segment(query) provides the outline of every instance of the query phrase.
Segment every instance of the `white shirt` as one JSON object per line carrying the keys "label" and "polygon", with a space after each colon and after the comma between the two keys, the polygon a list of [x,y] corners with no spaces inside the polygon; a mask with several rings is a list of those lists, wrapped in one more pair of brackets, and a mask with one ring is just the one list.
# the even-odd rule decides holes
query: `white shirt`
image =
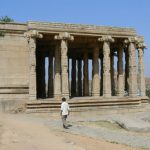
{"label": "white shirt", "polygon": [[69,107],[68,103],[66,102],[62,102],[61,107],[62,115],[68,115],[68,112],[70,108]]}

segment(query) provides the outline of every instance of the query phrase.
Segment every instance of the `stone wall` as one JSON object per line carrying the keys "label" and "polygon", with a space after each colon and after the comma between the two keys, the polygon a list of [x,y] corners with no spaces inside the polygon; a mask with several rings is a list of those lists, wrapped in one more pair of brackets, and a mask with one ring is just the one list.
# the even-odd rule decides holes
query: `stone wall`
{"label": "stone wall", "polygon": [[[9,109],[15,107],[16,102],[12,102],[12,100],[18,101],[22,101],[28,98],[29,89],[29,85],[28,70],[29,70],[28,65],[29,61],[28,54],[27,40],[25,39],[23,34],[18,33],[5,33],[5,35],[4,36],[0,36],[0,97],[1,109],[7,110],[8,108],[6,107],[9,107]],[[11,103],[10,101],[11,99]]]}

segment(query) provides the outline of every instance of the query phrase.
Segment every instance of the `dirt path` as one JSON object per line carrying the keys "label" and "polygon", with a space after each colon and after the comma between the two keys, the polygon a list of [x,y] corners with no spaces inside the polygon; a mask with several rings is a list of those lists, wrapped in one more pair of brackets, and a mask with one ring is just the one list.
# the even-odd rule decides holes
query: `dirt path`
{"label": "dirt path", "polygon": [[30,121],[25,119],[20,119],[17,115],[5,114],[0,114],[0,150],[52,150],[101,150],[99,149],[106,150],[137,150],[137,149],[124,146],[119,144],[111,143],[101,140],[91,138],[79,135],[76,135],[68,133],[64,131],[65,132],[50,129],[46,126],[38,123],[31,118]]}

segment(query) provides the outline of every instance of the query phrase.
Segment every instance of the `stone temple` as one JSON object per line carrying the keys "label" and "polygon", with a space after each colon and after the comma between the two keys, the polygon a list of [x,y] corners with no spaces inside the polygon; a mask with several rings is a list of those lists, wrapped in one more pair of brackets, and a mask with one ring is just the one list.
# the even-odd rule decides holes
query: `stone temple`
{"label": "stone temple", "polygon": [[[2,109],[11,109],[22,103],[26,104],[30,108],[56,108],[60,103],[61,97],[66,97],[73,108],[77,107],[120,106],[129,106],[134,105],[139,106],[147,102],[147,98],[145,94],[144,60],[144,51],[145,45],[143,36],[138,35],[134,28],[125,28],[75,24],[39,22],[34,22],[30,21],[26,23],[0,23],[0,103]],[[45,75],[47,69],[48,73],[48,81],[46,81]],[[48,66],[46,69],[45,65],[46,59],[48,60]]]}

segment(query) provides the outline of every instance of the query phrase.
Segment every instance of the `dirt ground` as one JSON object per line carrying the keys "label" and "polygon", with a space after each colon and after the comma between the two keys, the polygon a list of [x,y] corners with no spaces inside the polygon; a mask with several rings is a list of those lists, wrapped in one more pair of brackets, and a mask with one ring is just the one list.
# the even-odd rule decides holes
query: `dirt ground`
{"label": "dirt ground", "polygon": [[55,130],[49,128],[45,125],[44,124],[40,124],[33,119],[35,118],[31,118],[30,121],[19,117],[16,116],[18,115],[8,114],[2,114],[1,112],[0,117],[0,150],[139,150],[139,149],[128,147],[127,146],[115,143],[111,143],[106,141],[92,138],[80,135],[73,134],[66,132],[66,130],[63,131]]}

